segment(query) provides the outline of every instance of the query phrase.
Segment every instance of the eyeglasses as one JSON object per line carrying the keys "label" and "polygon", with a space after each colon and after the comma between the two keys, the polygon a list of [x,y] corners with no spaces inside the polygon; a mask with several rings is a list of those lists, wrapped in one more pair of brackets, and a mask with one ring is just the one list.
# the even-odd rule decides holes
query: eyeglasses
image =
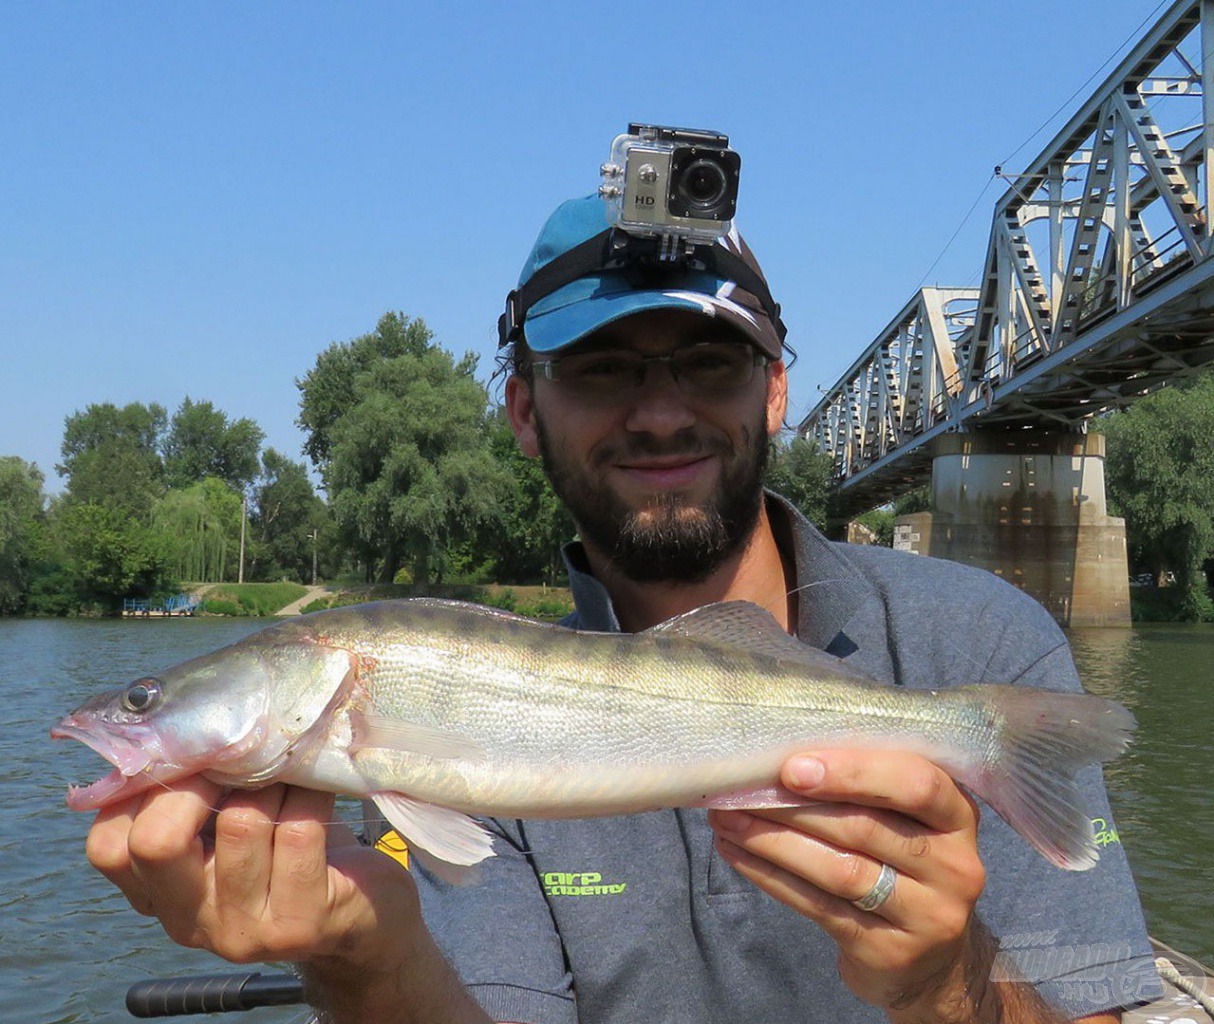
{"label": "eyeglasses", "polygon": [[720,397],[742,389],[752,381],[756,367],[768,364],[768,358],[745,342],[704,342],[681,347],[668,354],[647,356],[628,349],[605,349],[574,353],[532,363],[537,374],[587,396],[618,399],[634,394],[643,388],[649,364],[666,364],[681,392],[688,397]]}

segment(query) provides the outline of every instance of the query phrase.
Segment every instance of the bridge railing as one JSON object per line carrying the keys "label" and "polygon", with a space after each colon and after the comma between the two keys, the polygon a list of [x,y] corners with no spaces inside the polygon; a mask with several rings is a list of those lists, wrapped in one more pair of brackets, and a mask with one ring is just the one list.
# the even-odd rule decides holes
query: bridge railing
{"label": "bridge railing", "polygon": [[[996,204],[979,289],[921,288],[800,423],[799,434],[816,439],[831,455],[844,488],[873,467],[909,454],[934,433],[996,423],[1080,427],[1092,414],[1142,395],[1143,364],[1123,359],[1125,386],[1104,369],[1087,394],[1079,394],[1072,379],[1042,379],[1070,357],[1082,358],[1104,331],[1208,259],[1213,247],[1207,197],[1214,165],[1214,0],[1177,0],[1037,157],[1009,179],[1010,187]],[[914,473],[889,473],[890,486],[872,496],[877,504],[911,481]],[[1041,398],[1042,389],[1056,387],[1070,397],[1065,403]],[[1147,374],[1146,389],[1161,386],[1169,374]],[[1173,369],[1183,373],[1191,364],[1180,358]]]}

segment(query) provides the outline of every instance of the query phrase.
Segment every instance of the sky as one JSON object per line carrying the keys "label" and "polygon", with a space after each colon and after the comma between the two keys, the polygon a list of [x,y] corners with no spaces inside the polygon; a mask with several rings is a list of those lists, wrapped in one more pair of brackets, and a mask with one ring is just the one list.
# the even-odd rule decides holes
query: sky
{"label": "sky", "polygon": [[798,357],[790,372],[792,422],[800,419],[922,285],[975,285],[995,203],[1005,186],[991,172],[1027,165],[1167,5],[1153,0],[874,0],[866,4],[697,0],[526,3],[252,2],[0,0],[0,453],[35,462],[55,492],[64,419],[94,403],[158,402],[172,412],[186,396],[259,423],[269,446],[302,460],[296,383],[326,346],[365,334],[390,309],[423,319],[448,351],[477,353],[483,381],[493,372],[497,316],[544,219],[560,200],[594,191],[613,138],[635,120],[726,132],[743,158],[737,224],[760,259]]}

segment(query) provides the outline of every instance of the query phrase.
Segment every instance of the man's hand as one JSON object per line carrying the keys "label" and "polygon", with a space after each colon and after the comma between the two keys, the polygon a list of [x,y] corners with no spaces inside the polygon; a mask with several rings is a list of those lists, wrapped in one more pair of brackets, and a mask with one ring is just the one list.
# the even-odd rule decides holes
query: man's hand
{"label": "man's hand", "polygon": [[236,963],[284,960],[303,962],[309,997],[330,1011],[332,1020],[364,1022],[369,1019],[487,1021],[439,954],[421,920],[417,892],[410,875],[391,858],[358,844],[347,828],[332,825],[334,796],[282,785],[224,795],[220,787],[196,777],[177,783],[174,791],[152,790],[100,811],[89,834],[86,849],[90,862],[121,890],[138,913],[158,918],[168,935],[181,945],[206,949]]}
{"label": "man's hand", "polygon": [[[838,942],[840,975],[851,991],[864,1001],[885,1008],[894,1020],[950,1020],[955,1007],[959,1020],[974,1020],[987,985],[989,941],[972,915],[986,879],[976,843],[979,812],[974,800],[942,770],[918,755],[880,751],[835,750],[792,757],[783,767],[782,783],[791,790],[823,803],[801,808],[712,812],[710,819],[717,833],[717,848],[727,862],[769,894],[821,925]],[[851,903],[871,891],[884,863],[898,874],[892,895],[875,911],[862,911]]]}

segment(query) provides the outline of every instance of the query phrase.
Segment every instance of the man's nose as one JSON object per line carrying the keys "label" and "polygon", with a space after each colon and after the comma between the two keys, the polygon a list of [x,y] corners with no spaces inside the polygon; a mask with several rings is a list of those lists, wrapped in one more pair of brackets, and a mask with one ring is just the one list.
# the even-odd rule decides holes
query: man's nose
{"label": "man's nose", "polygon": [[679,431],[693,424],[696,418],[678,384],[668,363],[649,363],[646,368],[645,377],[635,396],[626,424],[628,429],[640,432],[662,435]]}

